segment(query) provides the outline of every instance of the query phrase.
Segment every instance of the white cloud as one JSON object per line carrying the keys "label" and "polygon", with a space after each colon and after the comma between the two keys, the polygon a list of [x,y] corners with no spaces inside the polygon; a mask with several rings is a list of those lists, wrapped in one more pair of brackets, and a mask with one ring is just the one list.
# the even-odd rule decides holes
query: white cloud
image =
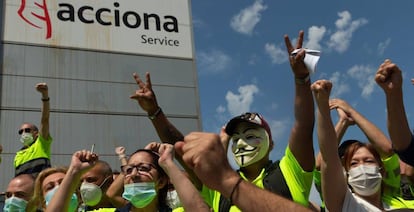
{"label": "white cloud", "polygon": [[323,26],[319,27],[317,26],[313,26],[308,29],[308,40],[304,46],[305,47],[310,49],[321,50],[322,48],[320,44],[319,43],[322,39],[326,31],[326,28]]}
{"label": "white cloud", "polygon": [[233,29],[238,32],[243,34],[250,35],[252,34],[254,28],[259,22],[261,18],[261,12],[267,9],[267,6],[263,4],[263,0],[256,0],[253,5],[250,6],[240,11],[239,13],[232,17],[230,24]]}
{"label": "white cloud", "polygon": [[338,12],[339,19],[335,22],[336,28],[336,32],[334,32],[331,36],[329,41],[328,42],[328,46],[338,52],[341,53],[345,52],[348,48],[350,44],[353,33],[359,28],[368,23],[368,20],[364,19],[365,18],[360,18],[356,20],[352,20],[351,14],[348,11]]}
{"label": "white cloud", "polygon": [[223,72],[227,70],[230,65],[232,60],[230,56],[221,51],[216,49],[213,49],[209,51],[200,51],[197,56],[197,62],[200,75],[201,74],[218,74]]}
{"label": "white cloud", "polygon": [[287,53],[286,50],[282,49],[281,47],[277,47],[273,44],[269,43],[266,43],[265,46],[265,51],[269,56],[271,58],[271,62],[274,64],[281,64],[288,61]]}
{"label": "white cloud", "polygon": [[341,95],[348,92],[350,89],[349,85],[345,82],[347,82],[346,78],[348,78],[343,74],[340,73],[342,72],[334,72],[330,78],[329,79],[332,83],[333,85],[332,92],[331,96],[334,98],[338,98]]}
{"label": "white cloud", "polygon": [[269,124],[271,129],[272,137],[274,140],[275,143],[279,137],[280,138],[285,134],[288,132],[288,126],[290,126],[288,122],[289,121],[273,120],[269,120],[268,123]]}
{"label": "white cloud", "polygon": [[220,105],[216,108],[216,112],[220,114],[224,113],[226,110],[226,108],[224,106]]}
{"label": "white cloud", "polygon": [[362,90],[360,95],[364,98],[369,98],[372,93],[374,89],[375,83],[374,77],[375,69],[369,66],[359,65],[354,65],[354,66],[350,68],[347,72],[348,76],[352,78],[357,80],[358,85]]}
{"label": "white cloud", "polygon": [[385,50],[389,45],[391,41],[391,39],[389,38],[383,42],[381,42],[378,44],[378,48],[377,48],[378,50],[378,54],[380,55],[384,55],[382,54],[386,51]]}
{"label": "white cloud", "polygon": [[233,116],[239,115],[245,112],[250,111],[250,107],[251,105],[254,101],[254,95],[259,92],[259,90],[256,85],[252,84],[248,85],[246,85],[238,87],[238,94],[235,94],[229,90],[226,95],[227,106],[229,113]]}

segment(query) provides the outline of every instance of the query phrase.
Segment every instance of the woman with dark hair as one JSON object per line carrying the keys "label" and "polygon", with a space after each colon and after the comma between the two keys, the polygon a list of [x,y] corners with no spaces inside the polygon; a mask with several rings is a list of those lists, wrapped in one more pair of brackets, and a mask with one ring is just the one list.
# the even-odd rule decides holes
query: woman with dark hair
{"label": "woman with dark hair", "polygon": [[162,168],[158,165],[159,155],[156,153],[147,149],[139,149],[130,155],[127,165],[121,167],[125,176],[124,181],[124,191],[122,195],[123,198],[130,202],[124,207],[117,210],[118,211],[137,211],[140,209],[144,211],[172,211],[167,205],[165,200],[168,189],[167,185],[168,177]]}
{"label": "woman with dark hair", "polygon": [[[160,212],[169,211],[183,211],[183,208],[187,211],[211,211],[195,187],[185,174],[179,168],[174,161],[174,147],[169,144],[164,144],[153,142],[144,147],[146,149],[140,149],[131,154],[126,165],[122,166],[122,172],[118,177],[123,178],[124,187],[122,194],[123,199],[127,200],[127,203],[118,202],[125,205],[119,208],[115,211],[123,212],[138,211]],[[166,202],[168,190],[168,182],[171,182],[176,190],[183,207],[181,208],[171,209]],[[112,198],[119,198],[115,194],[120,194],[121,186],[118,178],[108,190],[113,194]]]}

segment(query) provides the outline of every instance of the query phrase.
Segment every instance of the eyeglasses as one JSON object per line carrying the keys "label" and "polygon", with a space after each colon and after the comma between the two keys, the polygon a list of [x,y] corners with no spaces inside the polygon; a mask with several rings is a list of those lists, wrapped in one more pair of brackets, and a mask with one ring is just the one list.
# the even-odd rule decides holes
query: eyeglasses
{"label": "eyeglasses", "polygon": [[23,131],[26,133],[29,133],[33,130],[30,128],[26,128],[18,130],[18,134],[20,135],[24,132]]}
{"label": "eyeglasses", "polygon": [[132,174],[135,168],[139,173],[139,171],[144,172],[150,172],[152,168],[156,168],[155,165],[154,165],[150,163],[141,163],[137,165],[126,165],[121,167],[122,171],[127,175]]}

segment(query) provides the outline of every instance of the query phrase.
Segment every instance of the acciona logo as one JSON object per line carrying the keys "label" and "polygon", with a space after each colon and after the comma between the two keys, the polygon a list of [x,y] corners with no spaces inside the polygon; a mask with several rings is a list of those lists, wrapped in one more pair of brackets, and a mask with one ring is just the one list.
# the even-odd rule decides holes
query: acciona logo
{"label": "acciona logo", "polygon": [[146,12],[139,13],[129,9],[123,9],[121,4],[114,1],[111,8],[87,5],[76,6],[70,2],[58,2],[57,4],[58,8],[56,14],[50,14],[47,3],[51,0],[21,0],[20,6],[17,12],[19,17],[25,22],[31,26],[36,28],[45,30],[45,39],[51,39],[53,36],[53,23],[52,19],[56,17],[57,21],[87,24],[96,24],[108,27],[125,27],[131,29],[151,30],[167,32],[168,33],[179,33],[179,25],[178,20],[175,16],[169,15],[160,15],[156,13]]}

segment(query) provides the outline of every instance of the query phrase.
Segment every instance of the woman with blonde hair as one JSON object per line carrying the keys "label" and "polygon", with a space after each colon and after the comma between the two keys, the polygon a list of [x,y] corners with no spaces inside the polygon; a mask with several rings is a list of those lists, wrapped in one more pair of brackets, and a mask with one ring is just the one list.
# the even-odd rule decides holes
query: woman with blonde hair
{"label": "woman with blonde hair", "polygon": [[[34,192],[34,204],[41,210],[45,211],[52,198],[62,181],[66,174],[68,169],[65,167],[51,167],[53,168],[48,168],[39,173],[38,177],[36,178]],[[79,202],[78,201],[78,194],[74,193],[72,196],[70,203],[70,206],[68,210],[70,212],[76,211],[78,207]]]}

